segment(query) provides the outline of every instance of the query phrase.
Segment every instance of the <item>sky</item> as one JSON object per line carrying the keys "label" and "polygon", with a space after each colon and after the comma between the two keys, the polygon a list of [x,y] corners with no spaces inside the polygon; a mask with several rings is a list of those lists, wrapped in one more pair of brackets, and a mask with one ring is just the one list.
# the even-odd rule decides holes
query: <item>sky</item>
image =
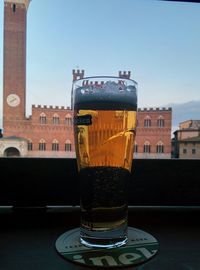
{"label": "sky", "polygon": [[[175,2],[169,2],[153,0],[32,0],[29,6],[27,18],[27,116],[31,113],[31,105],[47,105],[70,106],[72,81],[72,69],[85,69],[85,76],[106,75],[118,75],[118,70],[131,71],[131,76],[138,84],[138,104],[139,108],[148,107],[159,107],[174,103],[181,103],[200,100],[200,4]],[[0,0],[0,121],[2,118],[3,58],[3,0]]]}

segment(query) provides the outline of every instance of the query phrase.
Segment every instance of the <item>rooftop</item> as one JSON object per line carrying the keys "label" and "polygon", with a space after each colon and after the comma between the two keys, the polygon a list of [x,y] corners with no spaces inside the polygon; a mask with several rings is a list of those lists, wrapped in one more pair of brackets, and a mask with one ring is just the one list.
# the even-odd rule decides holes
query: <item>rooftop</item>
{"label": "rooftop", "polygon": [[10,140],[11,140],[14,141],[12,140],[19,141],[27,141],[27,139],[21,137],[13,136],[6,136],[8,137],[4,137],[0,138],[1,141]]}
{"label": "rooftop", "polygon": [[200,142],[200,136],[198,136],[196,137],[186,138],[179,141],[182,142]]}

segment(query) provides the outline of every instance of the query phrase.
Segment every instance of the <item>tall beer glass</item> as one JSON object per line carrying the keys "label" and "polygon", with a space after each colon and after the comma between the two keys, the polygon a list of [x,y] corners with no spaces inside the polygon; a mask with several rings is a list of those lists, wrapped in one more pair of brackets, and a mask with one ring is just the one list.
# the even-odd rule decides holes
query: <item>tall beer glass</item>
{"label": "tall beer glass", "polygon": [[96,77],[88,77],[73,82],[72,99],[74,114],[74,127],[76,154],[80,180],[80,202],[81,214],[80,237],[81,243],[89,247],[100,247],[111,248],[125,245],[128,239],[127,230],[127,218],[128,214],[127,197],[127,186],[132,164],[133,154],[133,150],[136,128],[137,94],[137,83],[133,80],[119,77],[100,76]]}

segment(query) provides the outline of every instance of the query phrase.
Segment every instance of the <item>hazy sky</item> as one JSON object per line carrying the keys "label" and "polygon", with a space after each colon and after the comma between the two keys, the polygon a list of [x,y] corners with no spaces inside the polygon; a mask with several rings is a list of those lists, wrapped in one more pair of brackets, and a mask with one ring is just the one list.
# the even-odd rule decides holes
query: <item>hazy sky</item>
{"label": "hazy sky", "polygon": [[[70,105],[70,96],[72,81],[72,69],[85,69],[85,76],[102,75],[117,75],[119,70],[131,70],[132,78],[138,82],[138,99],[139,107],[158,107],[170,103],[180,103],[200,99],[200,4],[164,2],[155,0],[32,0],[28,10],[27,23],[27,111],[29,115],[31,104],[52,105]],[[0,0],[0,103],[2,113],[3,44],[3,0]]]}

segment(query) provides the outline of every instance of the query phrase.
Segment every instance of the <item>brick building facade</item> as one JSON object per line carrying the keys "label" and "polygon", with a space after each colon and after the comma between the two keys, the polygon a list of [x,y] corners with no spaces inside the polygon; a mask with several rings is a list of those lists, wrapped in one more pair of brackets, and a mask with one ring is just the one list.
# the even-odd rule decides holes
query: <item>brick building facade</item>
{"label": "brick building facade", "polygon": [[135,157],[142,158],[171,158],[171,130],[172,112],[171,108],[142,108],[144,109],[138,108],[137,120],[138,118],[135,146]]}
{"label": "brick building facade", "polygon": [[[67,107],[32,105],[32,109],[31,116],[27,119],[25,110],[26,106],[26,16],[30,0],[4,0],[4,55],[3,76],[4,80],[3,85],[3,138],[0,139],[0,156],[57,157],[75,157],[75,153],[73,133],[72,112],[71,108]],[[138,109],[138,116],[137,114],[138,123],[135,148],[135,158],[170,158],[171,154],[171,121],[172,113],[171,108],[151,108],[145,109]],[[84,77],[84,70],[73,70],[73,80],[79,79]],[[123,72],[119,71],[118,77],[123,77],[130,78],[131,72]]]}

